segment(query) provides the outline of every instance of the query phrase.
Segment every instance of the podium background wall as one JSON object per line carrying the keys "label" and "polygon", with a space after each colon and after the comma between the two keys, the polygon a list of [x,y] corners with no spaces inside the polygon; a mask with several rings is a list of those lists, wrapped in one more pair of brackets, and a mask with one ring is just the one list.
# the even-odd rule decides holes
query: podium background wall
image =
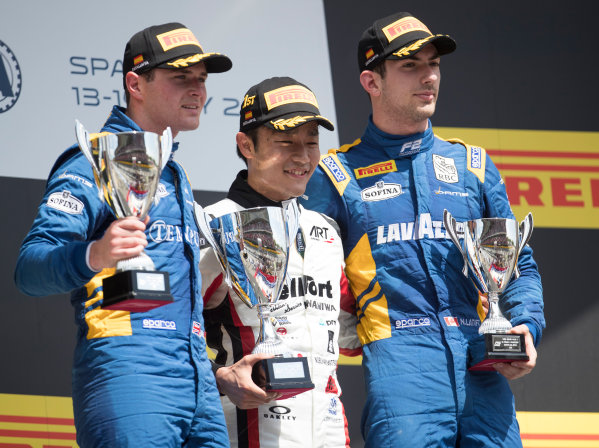
{"label": "podium background wall", "polygon": [[[356,45],[362,31],[377,18],[404,9],[422,19],[433,32],[452,34],[459,46],[455,53],[442,58],[441,92],[433,124],[442,137],[456,137],[487,148],[504,176],[518,219],[531,209],[536,225],[531,242],[543,278],[547,324],[534,373],[511,383],[519,412],[599,412],[597,328],[599,306],[595,276],[599,246],[599,151],[597,61],[594,42],[599,6],[593,1],[498,2],[391,1],[349,2],[338,0],[292,2],[237,0],[225,9],[203,1],[183,1],[168,7],[158,2],[102,2],[104,13],[95,17],[71,0],[57,6],[29,1],[4,5],[0,20],[0,188],[3,193],[1,221],[0,296],[0,394],[70,397],[70,373],[75,337],[73,311],[67,295],[33,298],[18,293],[12,276],[20,244],[29,229],[43,193],[46,174],[61,151],[74,142],[74,119],[79,118],[92,132],[98,129],[122,91],[120,65],[124,44],[133,32],[157,22],[180,21],[192,29],[205,48],[229,54],[235,64],[229,74],[209,76],[208,87],[209,102],[202,116],[200,130],[182,135],[180,156],[190,175],[197,199],[203,206],[221,198],[241,165],[234,153],[234,134],[237,128],[239,103],[248,87],[268,76],[290,75],[312,87],[319,99],[322,113],[336,122],[336,133],[321,132],[321,151],[359,138],[369,115],[369,103],[357,80]],[[360,446],[359,417],[364,397],[361,366],[342,363],[338,369],[354,447]],[[518,159],[518,151],[535,154]],[[540,187],[535,196],[526,188]],[[0,443],[4,436],[0,417]]]}

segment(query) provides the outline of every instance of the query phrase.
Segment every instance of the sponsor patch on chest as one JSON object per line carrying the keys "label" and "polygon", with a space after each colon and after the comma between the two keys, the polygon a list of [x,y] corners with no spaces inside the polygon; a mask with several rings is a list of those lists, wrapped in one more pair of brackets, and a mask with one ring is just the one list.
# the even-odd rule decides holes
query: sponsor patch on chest
{"label": "sponsor patch on chest", "polygon": [[451,158],[447,158],[433,153],[433,165],[436,178],[440,181],[448,183],[457,183],[459,179],[457,169],[455,164],[455,160]]}
{"label": "sponsor patch on chest", "polygon": [[172,331],[176,330],[176,323],[173,321],[162,320],[150,319],[144,319],[142,322],[142,327],[148,329],[168,330]]}
{"label": "sponsor patch on chest", "polygon": [[393,159],[388,161],[380,162],[366,167],[362,167],[354,169],[356,179],[385,174],[385,173],[397,171],[396,163]]}
{"label": "sponsor patch on chest", "polygon": [[385,200],[393,198],[403,194],[402,187],[400,184],[392,183],[386,183],[383,181],[377,181],[376,184],[361,191],[361,197],[363,201],[367,201],[371,202]]}

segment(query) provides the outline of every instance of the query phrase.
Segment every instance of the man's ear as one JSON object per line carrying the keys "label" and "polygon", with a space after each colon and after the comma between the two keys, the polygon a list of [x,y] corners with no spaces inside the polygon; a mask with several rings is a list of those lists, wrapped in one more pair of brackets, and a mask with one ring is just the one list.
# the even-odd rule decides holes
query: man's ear
{"label": "man's ear", "polygon": [[140,84],[140,75],[137,74],[129,70],[125,77],[125,81],[126,87],[129,93],[130,98],[134,98],[140,101],[143,97],[142,90]]}
{"label": "man's ear", "polygon": [[368,70],[364,70],[360,75],[360,82],[365,91],[371,96],[380,96],[381,92],[381,78],[379,74],[375,72]]}
{"label": "man's ear", "polygon": [[255,150],[254,144],[251,138],[246,134],[242,132],[238,132],[236,135],[236,142],[239,149],[242,154],[246,159],[250,159],[254,157]]}

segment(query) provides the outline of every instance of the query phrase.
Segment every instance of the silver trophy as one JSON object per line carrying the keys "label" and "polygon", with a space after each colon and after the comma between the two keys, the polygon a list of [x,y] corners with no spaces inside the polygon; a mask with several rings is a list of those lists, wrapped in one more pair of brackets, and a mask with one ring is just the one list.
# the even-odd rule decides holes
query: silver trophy
{"label": "silver trophy", "polygon": [[472,363],[471,370],[493,370],[491,366],[495,363],[528,360],[526,353],[523,335],[506,334],[513,326],[503,315],[499,306],[500,296],[513,277],[518,278],[520,274],[517,265],[519,255],[530,239],[533,227],[532,214],[528,214],[520,225],[515,219],[499,218],[481,218],[463,223],[463,245],[458,235],[458,224],[449,211],[445,209],[443,218],[446,231],[463,256],[464,263],[463,273],[466,277],[470,268],[470,277],[480,293],[488,294],[489,308],[488,314],[479,328],[479,334],[484,335],[486,348],[484,359],[475,359]]}
{"label": "silver trophy", "polygon": [[[263,381],[254,380],[267,390],[280,392],[284,399],[313,388],[306,357],[293,357],[284,342],[275,330],[271,320],[271,307],[275,304],[286,281],[290,246],[299,228],[299,211],[296,201],[286,201],[283,207],[262,207],[242,210],[213,219],[196,203],[195,217],[200,230],[214,251],[221,267],[226,283],[248,307],[257,309],[260,325],[259,335],[252,353],[274,354],[274,358],[264,360],[257,365],[263,369]],[[261,376],[255,372],[254,378]]]}
{"label": "silver trophy", "polygon": [[[76,119],[76,135],[80,149],[92,167],[100,198],[105,201],[117,218],[134,217],[144,220],[154,201],[162,170],[169,159],[172,147],[172,136],[170,128],[166,129],[162,136],[151,132],[139,132],[103,133],[90,136],[81,123]],[[141,312],[172,302],[168,273],[155,270],[154,262],[143,252],[138,256],[118,261],[116,267],[117,274],[103,279],[103,297],[102,308],[107,309]]]}

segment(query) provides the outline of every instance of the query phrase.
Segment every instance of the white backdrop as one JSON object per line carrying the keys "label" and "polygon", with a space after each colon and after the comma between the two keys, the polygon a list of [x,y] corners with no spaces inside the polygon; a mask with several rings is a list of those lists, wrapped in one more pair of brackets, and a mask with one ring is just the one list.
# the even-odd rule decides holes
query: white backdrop
{"label": "white backdrop", "polygon": [[[198,130],[179,134],[181,146],[176,158],[184,164],[194,188],[200,190],[226,191],[235,174],[244,164],[236,157],[234,136],[238,129],[240,100],[251,85],[271,76],[290,76],[309,86],[317,96],[321,113],[336,123],[331,74],[322,0],[229,0],[221,2],[198,0],[105,0],[98,2],[63,0],[56,2],[21,0],[4,4],[0,18],[0,39],[18,60],[22,81],[20,96],[12,108],[0,113],[0,176],[45,179],[56,157],[74,142],[74,120],[79,119],[91,133],[99,130],[116,101],[124,105],[121,64],[125,44],[133,33],[151,25],[178,20],[192,30],[206,51],[217,51],[228,55],[233,60],[233,69],[227,73],[210,75],[207,85],[208,99]],[[321,129],[321,152],[338,145],[338,134]],[[5,55],[0,55],[8,73],[11,69]]]}

